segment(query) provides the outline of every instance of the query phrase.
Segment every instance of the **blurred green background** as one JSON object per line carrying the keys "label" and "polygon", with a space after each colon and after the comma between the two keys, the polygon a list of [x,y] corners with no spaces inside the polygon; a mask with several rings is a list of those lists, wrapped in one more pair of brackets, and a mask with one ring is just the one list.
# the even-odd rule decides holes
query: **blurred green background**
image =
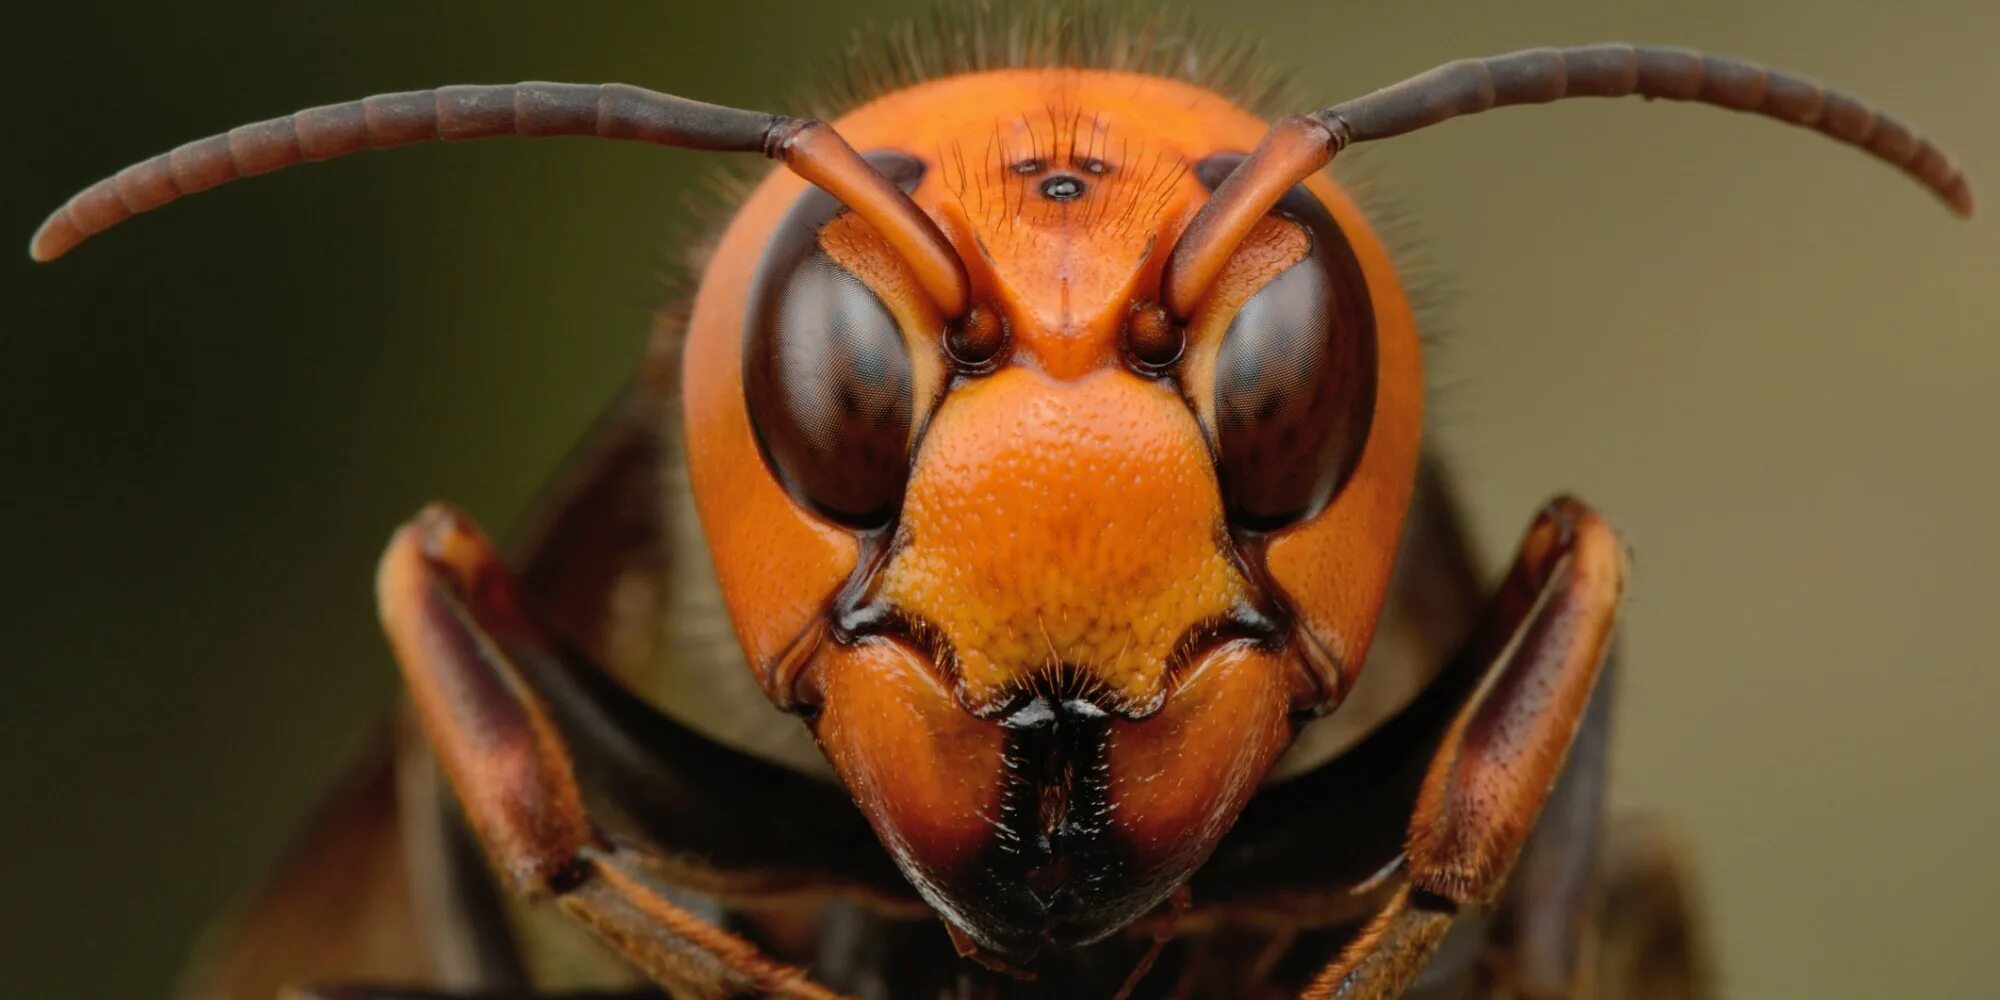
{"label": "blurred green background", "polygon": [[[1695,846],[1730,996],[1992,996],[1990,910],[2000,894],[2000,739],[1993,736],[2000,634],[2000,396],[2000,217],[1961,224],[1889,170],[1814,136],[1709,110],[1621,101],[1496,114],[1392,143],[1369,157],[1423,235],[1417,254],[1446,280],[1433,429],[1457,464],[1489,558],[1502,559],[1539,500],[1572,489],[1609,511],[1639,553],[1616,760],[1616,803],[1672,816]],[[278,174],[145,218],[53,266],[0,262],[0,623],[12,655],[0,687],[0,978],[12,996],[159,996],[205,918],[249,886],[392,697],[393,677],[370,608],[371,565],[390,528],[430,497],[451,497],[503,532],[637,357],[702,157],[611,143],[509,143],[423,148]],[[724,102],[784,108],[857,24],[892,21],[924,3],[270,4],[217,0],[204,4],[28,5],[9,14],[1,68],[11,102],[0,234],[19,241],[75,187],[187,139],[310,104],[449,82],[612,78]],[[1415,3],[1197,3],[1219,27],[1260,37],[1310,94],[1339,99],[1456,55],[1610,38],[1699,45],[1803,71],[1873,98],[1945,139],[1989,192],[2000,191],[1998,5],[1978,2]]]}

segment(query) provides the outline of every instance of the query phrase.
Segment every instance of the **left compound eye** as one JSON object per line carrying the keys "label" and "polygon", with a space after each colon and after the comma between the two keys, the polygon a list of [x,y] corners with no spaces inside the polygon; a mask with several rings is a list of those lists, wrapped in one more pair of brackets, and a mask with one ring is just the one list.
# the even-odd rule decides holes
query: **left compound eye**
{"label": "left compound eye", "polygon": [[[904,334],[893,314],[866,283],[831,257],[820,242],[820,231],[842,211],[839,203],[816,188],[804,194],[778,227],[752,290],[744,357],[745,394],[752,428],[766,462],[789,493],[822,515],[848,527],[868,529],[886,525],[899,506],[907,477],[914,405],[912,364]],[[868,159],[907,190],[922,176],[922,163],[899,153],[874,153]]]}
{"label": "left compound eye", "polygon": [[[1306,252],[1243,302],[1230,322],[1215,355],[1212,409],[1221,483],[1231,524],[1254,531],[1274,531],[1313,517],[1326,507],[1351,475],[1365,445],[1374,412],[1376,362],[1374,317],[1361,267],[1339,226],[1315,196],[1298,186],[1281,199],[1274,214],[1300,227],[1308,242]],[[1213,190],[1243,157],[1221,153],[1200,163],[1196,175]]]}

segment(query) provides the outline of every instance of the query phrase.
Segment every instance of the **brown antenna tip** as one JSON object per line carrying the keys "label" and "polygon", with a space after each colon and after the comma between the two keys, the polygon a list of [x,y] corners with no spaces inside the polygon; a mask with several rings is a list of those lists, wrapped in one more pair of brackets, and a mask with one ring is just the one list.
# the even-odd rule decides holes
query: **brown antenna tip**
{"label": "brown antenna tip", "polygon": [[51,214],[35,232],[29,243],[29,256],[36,262],[48,262],[62,256],[82,242],[87,237],[67,217],[68,206],[66,205]]}
{"label": "brown antenna tip", "polygon": [[1969,219],[1976,214],[1976,199],[1968,180],[1961,174],[1945,189],[1940,194],[1952,210],[1960,217]]}

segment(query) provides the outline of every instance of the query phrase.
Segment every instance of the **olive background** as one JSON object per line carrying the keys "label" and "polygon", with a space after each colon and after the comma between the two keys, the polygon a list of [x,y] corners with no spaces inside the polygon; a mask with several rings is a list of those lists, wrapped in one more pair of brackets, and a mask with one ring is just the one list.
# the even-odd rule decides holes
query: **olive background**
{"label": "olive background", "polygon": [[[2000,778],[1994,651],[2000,636],[2000,401],[2000,212],[1960,223],[1897,174],[1819,137],[1719,111],[1625,100],[1502,112],[1387,143],[1366,160],[1419,234],[1408,258],[1439,278],[1433,437],[1456,463],[1485,553],[1496,570],[1540,501],[1568,489],[1606,510],[1637,550],[1614,767],[1617,807],[1669,816],[1695,850],[1726,994],[1739,997],[1990,996]],[[709,158],[609,142],[524,142],[417,148],[276,174],[138,220],[51,267],[0,259],[0,804],[0,982],[11,996],[161,996],[205,919],[250,886],[393,698],[394,677],[371,610],[372,564],[390,529],[430,497],[451,497],[503,534],[634,363]],[[0,231],[20,241],[71,191],[127,163],[234,124],[370,92],[517,79],[621,80],[722,102],[780,109],[842,55],[849,30],[926,9],[928,3],[270,4],[217,0],[202,4],[30,4],[9,13],[0,48],[8,122]],[[1223,31],[1254,36],[1324,104],[1461,55],[1611,39],[1698,45],[1809,73],[1877,101],[1930,131],[1999,199],[2000,5],[1978,2],[1406,3],[1196,4]]]}

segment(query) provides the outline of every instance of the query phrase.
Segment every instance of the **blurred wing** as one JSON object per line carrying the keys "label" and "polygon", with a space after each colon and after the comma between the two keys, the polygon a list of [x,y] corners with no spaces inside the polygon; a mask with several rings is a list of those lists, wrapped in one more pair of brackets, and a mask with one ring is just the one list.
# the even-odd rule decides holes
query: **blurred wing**
{"label": "blurred wing", "polygon": [[[182,981],[181,995],[189,1000],[270,1000],[289,984],[332,981],[425,986],[517,976],[513,949],[500,908],[472,847],[460,840],[420,733],[410,726],[384,725],[293,842],[279,866],[257,892],[205,934]],[[641,680],[660,643],[651,634],[657,627],[668,562],[659,497],[663,476],[654,405],[632,389],[613,405],[542,499],[537,522],[517,550],[522,595],[557,634],[602,662],[622,668],[621,681]]]}
{"label": "blurred wing", "polygon": [[206,934],[182,982],[181,996],[194,1000],[271,1000],[285,984],[321,978],[363,978],[402,983],[426,983],[430,976],[408,890],[410,876],[400,835],[393,736],[386,725],[325,801],[260,892]]}

